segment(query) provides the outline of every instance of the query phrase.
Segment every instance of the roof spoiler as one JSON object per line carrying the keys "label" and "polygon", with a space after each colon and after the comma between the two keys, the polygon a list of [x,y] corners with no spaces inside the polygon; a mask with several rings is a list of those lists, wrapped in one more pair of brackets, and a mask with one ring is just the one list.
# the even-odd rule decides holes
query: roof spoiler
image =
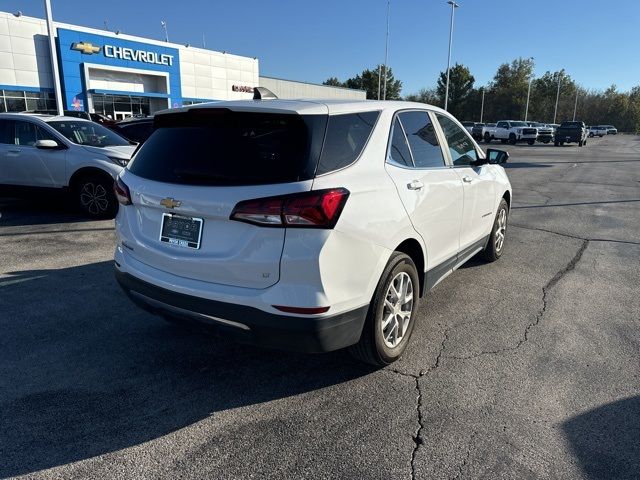
{"label": "roof spoiler", "polygon": [[278,99],[278,98],[273,92],[268,89],[264,87],[255,87],[254,90],[253,100],[259,100]]}

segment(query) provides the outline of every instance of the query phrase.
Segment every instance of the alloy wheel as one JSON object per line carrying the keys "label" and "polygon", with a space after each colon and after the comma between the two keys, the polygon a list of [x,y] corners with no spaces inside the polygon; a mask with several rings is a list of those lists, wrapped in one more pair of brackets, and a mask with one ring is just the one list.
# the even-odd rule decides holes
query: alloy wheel
{"label": "alloy wheel", "polygon": [[100,184],[95,184],[91,182],[83,184],[80,194],[80,201],[83,208],[90,213],[94,215],[98,215],[106,212],[109,206],[109,202],[107,196],[107,192],[104,186]]}
{"label": "alloy wheel", "polygon": [[408,329],[412,314],[414,299],[413,301],[414,288],[412,280],[408,273],[404,272],[400,272],[394,277],[389,286],[385,297],[381,327],[383,340],[386,346],[390,348],[396,347],[403,339]]}
{"label": "alloy wheel", "polygon": [[496,252],[500,252],[503,246],[506,233],[507,219],[507,213],[504,208],[499,211],[497,222],[497,228],[495,234],[495,248]]}

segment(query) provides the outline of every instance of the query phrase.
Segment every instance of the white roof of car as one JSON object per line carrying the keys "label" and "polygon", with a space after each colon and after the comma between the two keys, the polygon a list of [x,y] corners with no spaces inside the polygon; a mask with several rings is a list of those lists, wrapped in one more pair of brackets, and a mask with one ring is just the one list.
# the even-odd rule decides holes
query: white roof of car
{"label": "white roof of car", "polygon": [[157,112],[156,115],[207,108],[226,108],[236,111],[259,111],[275,113],[321,114],[335,114],[357,112],[388,109],[393,110],[412,108],[427,108],[440,112],[445,112],[440,108],[422,103],[399,101],[355,100],[305,100],[266,99],[262,100],[247,100],[212,102],[197,104],[185,107]]}
{"label": "white roof of car", "polygon": [[89,122],[91,121],[83,118],[67,116],[61,116],[45,114],[34,113],[26,112],[7,112],[5,113],[0,113],[0,118],[19,118],[30,117],[38,119],[45,122],[56,121],[60,120],[73,121],[80,121]]}

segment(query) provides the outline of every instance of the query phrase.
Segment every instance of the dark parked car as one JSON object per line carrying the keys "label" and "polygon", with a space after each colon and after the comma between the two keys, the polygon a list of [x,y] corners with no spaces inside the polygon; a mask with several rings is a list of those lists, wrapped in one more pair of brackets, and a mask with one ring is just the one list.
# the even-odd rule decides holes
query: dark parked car
{"label": "dark parked car", "polygon": [[564,143],[578,143],[580,147],[586,145],[588,132],[584,122],[578,121],[568,121],[566,122],[562,122],[555,132],[554,144],[555,146],[564,145]]}
{"label": "dark parked car", "polygon": [[131,141],[133,141],[141,144],[150,136],[153,131],[153,117],[136,118],[132,117],[118,122],[111,126],[110,128]]}

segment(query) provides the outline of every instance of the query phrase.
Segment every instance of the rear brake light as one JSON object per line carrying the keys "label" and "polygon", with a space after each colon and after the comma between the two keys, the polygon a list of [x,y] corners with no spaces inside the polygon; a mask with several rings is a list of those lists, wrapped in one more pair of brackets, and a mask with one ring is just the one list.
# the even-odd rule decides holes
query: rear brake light
{"label": "rear brake light", "polygon": [[131,205],[132,203],[129,189],[127,185],[118,177],[117,177],[114,183],[114,192],[116,197],[118,201],[121,205]]}
{"label": "rear brake light", "polygon": [[230,219],[262,226],[298,228],[333,228],[337,222],[349,195],[349,191],[343,188],[335,188],[294,194],[243,201],[237,204],[231,214]]}

